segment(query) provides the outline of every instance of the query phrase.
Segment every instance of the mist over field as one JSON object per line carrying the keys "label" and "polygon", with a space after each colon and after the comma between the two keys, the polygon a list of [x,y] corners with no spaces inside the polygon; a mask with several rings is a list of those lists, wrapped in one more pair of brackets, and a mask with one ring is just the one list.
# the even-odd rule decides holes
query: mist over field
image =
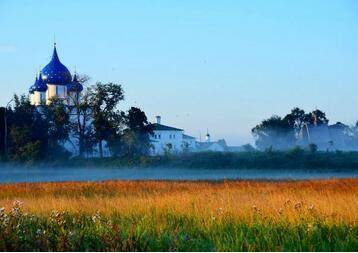
{"label": "mist over field", "polygon": [[160,168],[156,167],[136,168],[90,168],[86,167],[70,168],[54,168],[40,167],[42,168],[16,167],[7,166],[0,169],[0,183],[33,182],[79,181],[91,181],[114,180],[207,180],[243,179],[248,180],[294,180],[315,179],[338,178],[354,178],[358,177],[358,170],[339,170],[331,169],[327,170],[311,169],[287,170],[263,169],[237,169],[233,169],[179,168]]}

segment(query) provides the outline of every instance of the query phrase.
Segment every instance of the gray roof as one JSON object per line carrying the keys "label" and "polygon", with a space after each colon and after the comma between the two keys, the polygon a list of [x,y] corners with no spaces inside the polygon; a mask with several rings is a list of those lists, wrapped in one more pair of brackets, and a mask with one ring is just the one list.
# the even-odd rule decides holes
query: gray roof
{"label": "gray roof", "polygon": [[154,131],[183,131],[183,129],[176,128],[160,124],[156,123],[154,123],[149,125],[150,129]]}
{"label": "gray roof", "polygon": [[183,133],[183,138],[190,139],[195,139],[197,138],[184,134]]}

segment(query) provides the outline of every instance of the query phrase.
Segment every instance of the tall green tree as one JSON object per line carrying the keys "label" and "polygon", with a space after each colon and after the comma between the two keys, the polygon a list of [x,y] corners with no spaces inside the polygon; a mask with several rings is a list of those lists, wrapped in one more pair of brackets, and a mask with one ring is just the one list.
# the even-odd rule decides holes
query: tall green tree
{"label": "tall green tree", "polygon": [[98,143],[100,157],[103,157],[103,142],[104,140],[108,141],[119,132],[122,120],[121,119],[122,115],[118,108],[119,103],[124,99],[124,93],[121,85],[113,83],[109,83],[105,84],[98,82],[95,86],[90,87],[89,92],[89,99],[91,107],[93,118],[93,125],[95,133],[95,138]]}
{"label": "tall green tree", "polygon": [[69,140],[70,126],[70,118],[69,111],[64,103],[63,99],[57,97],[53,97],[50,101],[49,105],[45,106],[41,108],[41,112],[47,124],[48,130],[48,155],[55,158],[60,156],[62,157],[65,153],[63,146],[65,142]]}
{"label": "tall green tree", "polygon": [[318,109],[313,111],[309,113],[305,113],[302,109],[296,107],[291,110],[291,112],[282,118],[278,116],[272,116],[271,118],[263,120],[263,121],[252,129],[252,134],[254,135],[257,147],[262,150],[270,147],[276,149],[285,149],[290,148],[295,146],[297,141],[298,133],[305,127],[322,126],[320,125],[328,124],[329,121],[326,116],[325,113]]}
{"label": "tall green tree", "polygon": [[[81,92],[82,93],[78,92],[75,97],[69,96],[69,101],[71,105],[68,108],[70,116],[70,130],[72,138],[69,139],[73,146],[73,147],[78,149],[79,156],[83,157],[86,153],[88,157],[93,151],[93,147],[95,143],[94,132],[92,118],[92,112],[91,103],[90,99],[92,95],[89,89],[85,89]],[[82,80],[81,83],[82,85],[89,80],[89,76],[79,76],[78,80]]]}
{"label": "tall green tree", "polygon": [[268,119],[264,120],[259,124],[252,129],[252,133],[256,140],[256,144],[257,148],[263,150],[270,147],[276,149],[286,149],[292,146],[294,142],[294,130],[291,126],[288,121],[278,116],[273,116]]}
{"label": "tall green tree", "polygon": [[151,146],[149,137],[152,132],[150,125],[144,112],[140,109],[135,107],[131,107],[126,113],[122,113],[123,122],[126,128],[124,129],[122,137],[122,151],[124,155],[132,158],[148,154]]}
{"label": "tall green tree", "polygon": [[8,111],[9,119],[10,138],[9,139],[9,153],[12,159],[19,160],[37,160],[42,159],[47,156],[48,148],[48,125],[46,121],[42,116],[35,106],[31,105],[28,97],[24,95],[20,96],[14,95],[14,107]]}

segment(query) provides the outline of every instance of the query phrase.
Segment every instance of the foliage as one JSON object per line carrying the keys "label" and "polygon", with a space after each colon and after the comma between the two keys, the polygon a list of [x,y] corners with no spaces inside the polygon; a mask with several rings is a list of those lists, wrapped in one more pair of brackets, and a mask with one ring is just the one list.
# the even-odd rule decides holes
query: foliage
{"label": "foliage", "polygon": [[51,155],[48,151],[50,158],[54,159],[52,158],[60,157],[66,153],[60,144],[64,144],[69,138],[70,128],[69,112],[64,104],[63,100],[57,97],[55,97],[50,100],[51,103],[49,105],[42,108],[41,111],[43,118],[47,124],[47,129],[46,129],[48,136],[48,147],[51,152]]}
{"label": "foliage", "polygon": [[[69,124],[71,134],[73,137],[76,143],[72,143],[74,147],[77,147],[78,151],[79,157],[83,157],[86,152],[87,156],[91,153],[93,153],[93,147],[95,143],[94,133],[92,125],[92,117],[91,119],[92,111],[90,101],[90,94],[88,88],[81,93],[81,99],[74,99],[70,98],[73,105],[69,107],[69,112],[73,115],[72,119]],[[73,141],[70,139],[71,143]]]}
{"label": "foliage", "polygon": [[118,103],[124,99],[124,94],[121,85],[115,84],[113,83],[103,84],[99,82],[94,86],[90,87],[89,92],[89,99],[92,112],[93,119],[94,135],[96,140],[99,144],[100,157],[103,157],[103,149],[102,144],[104,140],[108,141],[109,139],[113,137],[120,132],[121,116],[121,112],[117,109]]}
{"label": "foliage", "polygon": [[286,149],[290,147],[294,141],[294,132],[293,134],[294,129],[290,127],[289,122],[286,120],[278,116],[272,116],[271,118],[264,120],[258,125],[252,129],[252,133],[256,138],[256,145],[259,149],[263,149],[271,146],[275,149]]}
{"label": "foliage", "polygon": [[9,154],[12,159],[27,160],[40,160],[42,155],[46,155],[48,150],[48,131],[47,133],[48,126],[46,121],[42,117],[39,111],[35,107],[31,105],[27,97],[14,95],[14,102],[15,104],[13,109],[9,108],[7,118],[8,116],[9,136]]}
{"label": "foliage", "polygon": [[[74,150],[78,150],[78,157],[91,157],[98,146],[100,157],[103,157],[103,143],[106,143],[113,156],[122,156],[135,157],[148,154],[150,148],[149,135],[151,131],[145,113],[138,108],[133,107],[126,113],[118,109],[118,105],[124,98],[124,93],[120,84],[108,83],[104,84],[99,82],[77,94],[70,94],[65,101],[58,97],[52,98],[49,104],[37,107],[32,105],[26,95],[14,96],[14,104],[13,108],[8,107],[6,117],[8,121],[8,147],[10,160],[23,161],[66,159],[71,155],[64,147],[70,144]],[[0,159],[5,158],[4,151],[4,108],[0,112],[0,122],[1,138]],[[84,83],[88,81],[89,77],[85,75],[80,75],[79,80]]]}
{"label": "foliage", "polygon": [[315,143],[317,150],[333,150],[337,149],[350,150],[358,150],[358,127],[354,126],[350,127],[340,122],[331,125],[327,125],[329,121],[325,113],[318,109],[306,114],[303,109],[295,108],[290,111],[291,112],[282,118],[278,116],[273,116],[270,118],[263,121],[252,129],[252,133],[255,138],[256,146],[259,150],[264,150],[270,147],[276,150],[280,150],[289,149],[299,145],[310,148],[310,143]]}
{"label": "foliage", "polygon": [[[149,136],[152,132],[148,121],[146,116],[144,112],[138,108],[132,106],[126,113],[122,112],[122,117],[125,128],[121,137],[121,145],[119,149],[116,150],[118,155],[118,150],[121,155],[133,158],[144,155],[148,155],[150,147],[150,141]],[[110,141],[110,147],[114,145]]]}
{"label": "foliage", "polygon": [[316,144],[312,143],[308,145],[308,150],[312,153],[316,153],[318,148]]}

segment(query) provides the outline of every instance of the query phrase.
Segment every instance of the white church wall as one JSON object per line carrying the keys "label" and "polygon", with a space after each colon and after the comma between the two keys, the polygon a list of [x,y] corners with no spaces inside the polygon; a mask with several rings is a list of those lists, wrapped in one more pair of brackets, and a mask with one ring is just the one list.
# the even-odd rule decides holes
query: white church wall
{"label": "white church wall", "polygon": [[[183,149],[182,145],[183,141],[183,131],[165,130],[154,130],[152,135],[150,137],[151,144],[153,145],[153,153],[156,154],[164,154],[166,150],[167,150],[174,153],[181,152]],[[168,150],[168,145],[171,145],[171,150]]]}
{"label": "white church wall", "polygon": [[46,104],[48,104],[50,103],[50,99],[56,96],[57,96],[60,98],[65,99],[67,96],[67,86],[65,85],[59,85],[51,84],[47,84],[48,90],[47,88],[46,97],[47,97]]}

